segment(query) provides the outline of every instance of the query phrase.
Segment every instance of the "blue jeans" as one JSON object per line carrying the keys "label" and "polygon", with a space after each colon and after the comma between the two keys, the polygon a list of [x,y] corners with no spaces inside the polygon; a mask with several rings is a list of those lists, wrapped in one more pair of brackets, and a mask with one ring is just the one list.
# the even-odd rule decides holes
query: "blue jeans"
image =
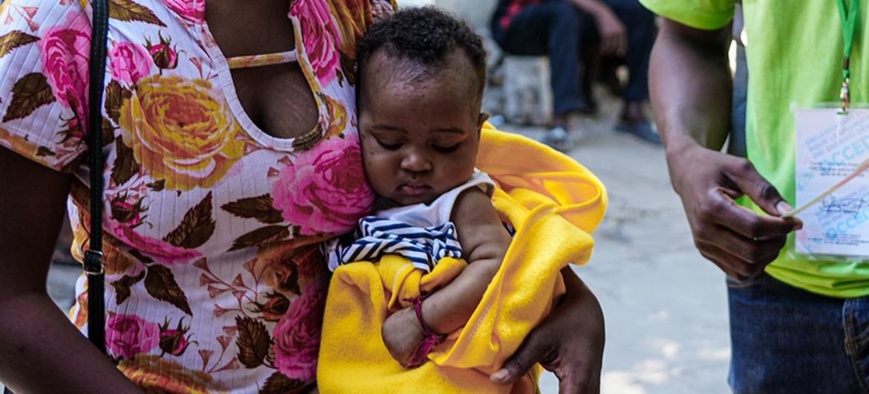
{"label": "blue jeans", "polygon": [[729,382],[734,393],[796,393],[800,394],[825,393],[845,394],[850,393],[869,393],[869,297],[842,299],[825,297],[794,288],[763,274],[743,282],[727,279],[729,304],[732,355]]}
{"label": "blue jeans", "polygon": [[[589,97],[584,97],[578,68],[584,49],[598,44],[599,36],[595,19],[567,0],[546,0],[536,5],[527,6],[514,17],[506,30],[500,26],[500,18],[506,11],[506,0],[501,0],[491,22],[493,37],[503,50],[514,55],[549,56],[554,104],[554,113],[559,114],[576,110],[588,104]],[[629,71],[629,80],[623,94],[625,101],[648,101],[648,70],[650,54],[657,32],[654,14],[640,4],[638,0],[603,0],[627,28],[627,51],[625,61]]]}

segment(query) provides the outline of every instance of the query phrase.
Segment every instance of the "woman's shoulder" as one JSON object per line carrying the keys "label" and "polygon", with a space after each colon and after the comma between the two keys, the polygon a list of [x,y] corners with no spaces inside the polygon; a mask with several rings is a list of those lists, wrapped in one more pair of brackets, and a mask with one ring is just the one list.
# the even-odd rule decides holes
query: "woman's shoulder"
{"label": "woman's shoulder", "polygon": [[[0,138],[0,145],[56,170],[70,170],[78,157],[86,150],[84,140],[87,105],[88,76],[92,23],[92,6],[90,0],[15,0],[0,3],[0,71],[4,76],[0,85]],[[151,57],[146,47],[148,37],[160,45],[160,39],[204,19],[204,0],[109,0],[109,40],[111,63],[113,71],[124,69],[127,74],[143,74],[145,61],[117,64],[116,58],[128,52],[133,53],[123,59]]]}
{"label": "woman's shoulder", "polygon": [[[34,33],[51,29],[66,28],[72,27],[77,23],[76,16],[84,16],[90,21],[93,0],[21,0],[11,1],[7,0],[0,3],[0,12],[3,16],[0,31],[23,30]],[[165,26],[162,20],[169,14],[176,14],[192,23],[204,22],[205,0],[108,0],[110,24],[122,22],[132,22]]]}
{"label": "woman's shoulder", "polygon": [[398,6],[395,0],[297,0],[291,2],[290,15],[299,19],[302,23],[302,29],[313,27],[324,28],[327,34],[331,28],[335,28],[340,36],[340,40],[345,43],[355,42],[367,28],[376,21],[392,14]]}
{"label": "woman's shoulder", "polygon": [[355,18],[366,17],[371,17],[378,19],[390,15],[397,7],[397,2],[394,0],[298,0],[291,2],[293,7],[315,7],[321,4],[329,6],[330,10],[333,15],[347,15]]}
{"label": "woman's shoulder", "polygon": [[82,129],[76,115],[83,115],[84,91],[91,27],[87,12],[78,1],[23,0],[18,1],[3,1],[0,5],[0,71],[5,77],[0,81],[0,117],[0,145],[17,152],[35,161],[58,170],[63,169],[85,150],[81,137]]}

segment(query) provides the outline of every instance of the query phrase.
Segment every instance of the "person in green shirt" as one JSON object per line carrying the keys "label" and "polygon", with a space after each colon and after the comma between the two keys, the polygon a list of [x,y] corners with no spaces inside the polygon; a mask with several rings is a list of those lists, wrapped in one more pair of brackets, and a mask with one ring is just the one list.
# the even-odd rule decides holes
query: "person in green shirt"
{"label": "person in green shirt", "polygon": [[[650,61],[650,89],[656,120],[664,140],[672,185],[682,200],[698,251],[728,275],[732,357],[729,383],[735,393],[844,393],[867,392],[869,385],[869,264],[810,258],[793,253],[791,232],[802,228],[802,221],[782,217],[795,202],[795,133],[792,106],[806,107],[838,101],[842,78],[843,31],[835,1],[808,1],[797,4],[784,0],[743,2],[749,79],[746,115],[746,159],[720,152],[730,132],[732,81],[727,54],[735,0],[640,0],[647,7],[664,18]],[[851,58],[851,102],[869,102],[869,61],[866,34],[867,2],[840,0],[842,7],[857,6],[857,28]]]}

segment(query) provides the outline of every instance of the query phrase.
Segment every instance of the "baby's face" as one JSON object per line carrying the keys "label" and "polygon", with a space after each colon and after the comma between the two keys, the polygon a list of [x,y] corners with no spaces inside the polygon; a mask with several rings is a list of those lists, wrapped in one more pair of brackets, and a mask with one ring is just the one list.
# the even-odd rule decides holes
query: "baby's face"
{"label": "baby's face", "polygon": [[368,180],[377,194],[403,206],[420,203],[429,203],[445,192],[467,181],[473,173],[479,141],[480,128],[486,117],[480,113],[480,100],[468,85],[467,68],[460,62],[468,60],[454,56],[446,68],[429,77],[413,81],[396,72],[402,67],[381,50],[369,60],[362,93],[364,102],[360,107],[359,125],[365,170]]}

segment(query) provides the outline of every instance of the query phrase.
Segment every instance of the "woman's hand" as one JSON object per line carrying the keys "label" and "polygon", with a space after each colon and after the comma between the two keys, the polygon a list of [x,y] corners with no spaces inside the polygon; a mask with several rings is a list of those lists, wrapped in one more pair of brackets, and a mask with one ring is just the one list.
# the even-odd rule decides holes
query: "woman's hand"
{"label": "woman's hand", "polygon": [[513,383],[524,375],[535,363],[539,363],[546,369],[554,373],[559,380],[559,393],[572,393],[597,394],[600,390],[600,379],[605,338],[603,313],[595,296],[576,275],[569,266],[561,270],[567,290],[560,302],[546,319],[530,333],[518,350],[505,363],[502,369],[490,376],[493,382],[505,384]]}

